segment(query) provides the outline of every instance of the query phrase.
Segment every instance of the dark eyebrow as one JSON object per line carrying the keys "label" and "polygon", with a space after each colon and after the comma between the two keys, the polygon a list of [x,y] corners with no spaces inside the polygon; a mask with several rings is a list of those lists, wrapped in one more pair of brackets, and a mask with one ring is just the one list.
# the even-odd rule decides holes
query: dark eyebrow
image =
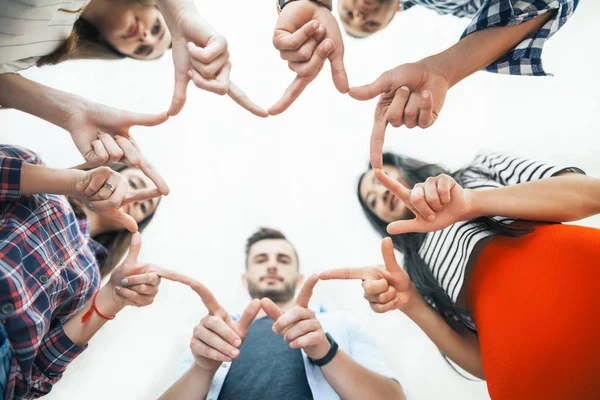
{"label": "dark eyebrow", "polygon": [[285,253],[279,253],[278,256],[283,257],[287,257],[285,258],[291,259],[291,256]]}

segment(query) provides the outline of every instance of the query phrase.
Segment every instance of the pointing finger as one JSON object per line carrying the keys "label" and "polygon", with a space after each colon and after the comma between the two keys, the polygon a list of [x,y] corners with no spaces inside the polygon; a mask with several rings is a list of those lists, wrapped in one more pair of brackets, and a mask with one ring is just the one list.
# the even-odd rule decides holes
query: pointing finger
{"label": "pointing finger", "polygon": [[168,112],[168,116],[174,116],[178,114],[183,108],[185,104],[186,100],[187,93],[187,87],[190,80],[187,74],[181,74],[176,71],[175,79],[175,83],[172,100]]}
{"label": "pointing finger", "polygon": [[259,106],[254,103],[237,85],[230,81],[228,92],[228,96],[232,99],[238,104],[247,110],[251,113],[259,117],[264,118],[268,117],[269,113],[265,110]]}
{"label": "pointing finger", "polygon": [[286,90],[284,94],[280,100],[268,109],[268,113],[272,116],[280,114],[287,110],[300,95],[314,78],[315,77],[300,77],[298,75]]}
{"label": "pointing finger", "polygon": [[410,202],[411,191],[399,182],[385,174],[381,169],[375,169],[374,173],[377,180],[392,193],[401,200],[405,204]]}
{"label": "pointing finger", "polygon": [[401,269],[397,262],[394,251],[393,242],[389,236],[383,239],[381,246],[381,250],[386,268],[386,270],[392,273],[395,272],[400,271]]}
{"label": "pointing finger", "polygon": [[248,306],[247,306],[239,320],[237,322],[238,327],[241,331],[242,336],[245,336],[248,330],[250,325],[254,320],[261,309],[261,301],[258,299],[253,299]]}
{"label": "pointing finger", "polygon": [[136,201],[142,201],[154,198],[161,197],[162,193],[156,188],[152,189],[140,190],[133,193],[128,193],[125,197],[121,204],[123,206]]}
{"label": "pointing finger", "polygon": [[283,314],[279,308],[271,299],[267,298],[262,298],[261,301],[261,306],[262,308],[265,312],[273,321],[277,321]]}
{"label": "pointing finger", "polygon": [[376,268],[368,267],[361,268],[346,268],[334,269],[319,273],[319,279],[323,280],[342,279],[340,280],[358,279],[362,280],[367,279],[380,279],[380,274],[378,273]]}
{"label": "pointing finger", "polygon": [[129,264],[138,264],[138,259],[142,244],[141,237],[141,233],[137,232],[132,235],[130,245],[129,251],[125,262]]}

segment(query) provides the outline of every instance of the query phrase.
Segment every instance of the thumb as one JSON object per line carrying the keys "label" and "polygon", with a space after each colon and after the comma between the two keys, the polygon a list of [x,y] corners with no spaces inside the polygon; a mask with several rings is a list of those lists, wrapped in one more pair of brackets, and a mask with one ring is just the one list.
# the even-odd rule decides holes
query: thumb
{"label": "thumb", "polygon": [[131,126],[137,125],[141,126],[145,126],[149,127],[158,125],[163,123],[168,120],[169,114],[165,112],[157,114],[130,113],[127,119],[127,123]]}
{"label": "thumb", "polygon": [[387,227],[387,232],[394,235],[407,233],[420,232],[428,232],[436,229],[428,229],[427,223],[424,221],[416,218],[411,220],[403,220],[397,221],[390,223]]}
{"label": "thumb", "polygon": [[363,101],[372,99],[381,94],[391,91],[391,75],[389,71],[386,71],[377,78],[373,83],[361,86],[355,87],[349,89],[349,93],[352,98]]}
{"label": "thumb", "polygon": [[398,264],[394,252],[393,241],[389,236],[383,239],[381,246],[381,249],[386,269],[389,273],[397,272],[402,270]]}
{"label": "thumb", "polygon": [[261,301],[261,306],[262,308],[265,312],[273,321],[277,321],[283,314],[281,310],[279,308],[271,299],[267,298],[262,298]]}
{"label": "thumb", "polygon": [[176,71],[175,79],[175,83],[173,95],[171,104],[169,109],[167,113],[169,117],[170,116],[174,116],[178,114],[182,109],[186,101],[186,97],[187,87],[190,80],[189,76],[186,74],[180,74]]}
{"label": "thumb", "polygon": [[132,235],[131,240],[129,251],[125,262],[132,264],[137,264],[139,254],[142,246],[141,235],[138,231]]}
{"label": "thumb", "polygon": [[237,325],[240,331],[239,333],[243,336],[245,336],[248,330],[251,323],[253,322],[261,308],[261,301],[258,299],[253,299],[244,311],[240,318],[237,322]]}
{"label": "thumb", "polygon": [[315,287],[319,280],[319,274],[312,274],[306,281],[302,287],[296,299],[296,304],[301,307],[308,308],[309,303],[312,296],[314,287]]}
{"label": "thumb", "polygon": [[345,68],[343,58],[344,54],[343,49],[339,52],[332,52],[329,57],[331,69],[332,77],[334,84],[336,88],[340,93],[345,94],[349,92],[349,84],[347,74]]}
{"label": "thumb", "polygon": [[107,209],[109,210],[97,211],[97,214],[101,215],[105,217],[116,221],[132,233],[138,233],[138,227],[137,223],[133,217],[119,209]]}

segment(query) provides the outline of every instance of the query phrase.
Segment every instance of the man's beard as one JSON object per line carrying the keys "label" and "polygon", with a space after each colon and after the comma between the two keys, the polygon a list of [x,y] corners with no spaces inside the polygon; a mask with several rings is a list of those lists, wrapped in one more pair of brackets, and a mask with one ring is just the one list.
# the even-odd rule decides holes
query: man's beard
{"label": "man's beard", "polygon": [[248,281],[248,288],[250,296],[254,299],[256,298],[260,299],[265,297],[270,299],[275,303],[282,303],[286,302],[290,300],[294,297],[295,291],[295,284],[292,282],[286,283],[285,281],[283,289],[260,289],[258,284],[253,282]]}

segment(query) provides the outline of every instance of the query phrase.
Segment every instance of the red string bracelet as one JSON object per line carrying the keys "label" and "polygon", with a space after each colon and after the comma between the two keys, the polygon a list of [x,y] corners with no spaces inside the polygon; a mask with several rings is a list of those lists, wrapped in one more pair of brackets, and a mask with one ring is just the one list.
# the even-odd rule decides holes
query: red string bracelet
{"label": "red string bracelet", "polygon": [[81,320],[81,323],[85,323],[91,316],[94,310],[101,318],[102,318],[106,320],[112,320],[116,317],[115,316],[109,317],[106,316],[101,313],[96,306],[96,298],[99,292],[96,292],[93,298],[92,306],[90,308],[83,316]]}

